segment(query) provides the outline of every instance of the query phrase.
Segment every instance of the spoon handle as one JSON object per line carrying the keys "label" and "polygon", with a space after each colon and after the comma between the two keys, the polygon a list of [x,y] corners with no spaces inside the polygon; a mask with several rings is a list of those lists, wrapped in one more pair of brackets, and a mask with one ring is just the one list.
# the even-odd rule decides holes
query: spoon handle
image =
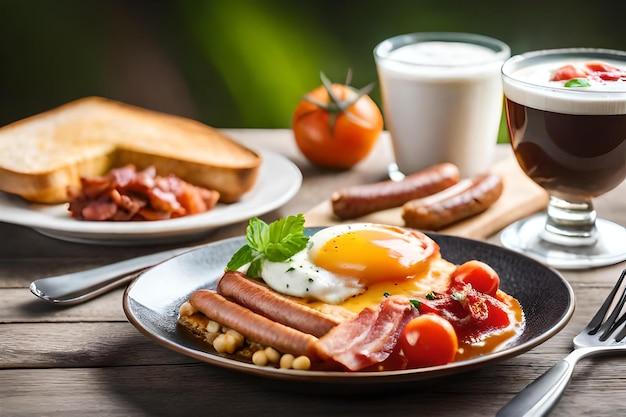
{"label": "spoon handle", "polygon": [[83,271],[38,279],[30,283],[30,291],[38,297],[51,303],[68,305],[82,303],[119,286],[135,277],[140,272],[156,264],[193,249],[188,247],[174,249],[138,257]]}

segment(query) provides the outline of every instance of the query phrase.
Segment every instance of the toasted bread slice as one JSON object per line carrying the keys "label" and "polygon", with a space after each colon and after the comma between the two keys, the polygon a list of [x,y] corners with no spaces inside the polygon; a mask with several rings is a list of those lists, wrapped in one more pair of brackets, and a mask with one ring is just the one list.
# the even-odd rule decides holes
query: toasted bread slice
{"label": "toasted bread slice", "polygon": [[228,203],[236,201],[254,186],[262,160],[260,155],[231,139],[215,129],[194,120],[149,110],[98,97],[87,97],[0,128],[0,190],[19,195],[32,202],[45,203],[59,203],[67,201],[67,186],[79,186],[79,177],[103,175],[111,168],[131,163],[140,169],[154,164],[159,175],[173,174],[193,184],[219,191],[223,202]]}

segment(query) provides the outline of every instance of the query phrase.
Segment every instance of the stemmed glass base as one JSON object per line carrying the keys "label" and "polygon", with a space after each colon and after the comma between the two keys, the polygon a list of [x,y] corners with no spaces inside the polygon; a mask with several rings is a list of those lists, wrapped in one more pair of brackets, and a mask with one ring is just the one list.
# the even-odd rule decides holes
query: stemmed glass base
{"label": "stemmed glass base", "polygon": [[545,230],[548,218],[547,214],[543,213],[524,219],[512,224],[503,230],[500,238],[503,246],[524,254],[552,267],[559,269],[584,269],[615,264],[626,259],[626,228],[618,224],[602,219],[595,219],[595,225],[591,239],[594,243],[590,244],[570,246],[563,244],[548,241],[541,237]]}

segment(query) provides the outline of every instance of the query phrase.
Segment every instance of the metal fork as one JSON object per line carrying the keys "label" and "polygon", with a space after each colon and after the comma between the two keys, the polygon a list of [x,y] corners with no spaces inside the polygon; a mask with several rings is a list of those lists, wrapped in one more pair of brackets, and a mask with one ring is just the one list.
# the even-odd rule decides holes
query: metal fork
{"label": "metal fork", "polygon": [[[498,417],[544,416],[548,414],[558,402],[570,380],[575,366],[578,361],[586,357],[603,354],[612,354],[620,352],[626,352],[626,313],[621,313],[626,301],[626,285],[622,288],[626,274],[626,268],[621,274],[616,284],[601,307],[586,327],[573,339],[574,349],[569,355],[560,361],[520,392],[497,413]],[[621,294],[616,304],[614,300],[621,288]],[[607,318],[607,313],[613,304],[614,308]]]}

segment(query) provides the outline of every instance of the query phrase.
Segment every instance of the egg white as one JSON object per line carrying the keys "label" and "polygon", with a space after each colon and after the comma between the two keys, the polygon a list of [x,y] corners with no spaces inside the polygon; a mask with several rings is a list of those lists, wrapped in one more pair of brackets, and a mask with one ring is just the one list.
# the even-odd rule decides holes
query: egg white
{"label": "egg white", "polygon": [[365,287],[355,278],[344,276],[340,276],[319,267],[312,263],[310,259],[309,251],[305,249],[291,257],[288,261],[280,262],[262,261],[261,274],[266,284],[277,292],[306,299],[317,300],[332,304],[337,304],[364,291]]}
{"label": "egg white", "polygon": [[261,275],[268,286],[276,291],[284,294],[311,300],[317,300],[332,304],[338,304],[354,296],[361,294],[366,290],[366,286],[354,277],[338,275],[315,265],[312,261],[316,256],[318,250],[330,239],[355,230],[377,228],[376,224],[362,223],[357,223],[348,225],[339,225],[322,229],[310,237],[308,247],[291,257],[287,262],[271,262],[266,260],[262,262]]}

